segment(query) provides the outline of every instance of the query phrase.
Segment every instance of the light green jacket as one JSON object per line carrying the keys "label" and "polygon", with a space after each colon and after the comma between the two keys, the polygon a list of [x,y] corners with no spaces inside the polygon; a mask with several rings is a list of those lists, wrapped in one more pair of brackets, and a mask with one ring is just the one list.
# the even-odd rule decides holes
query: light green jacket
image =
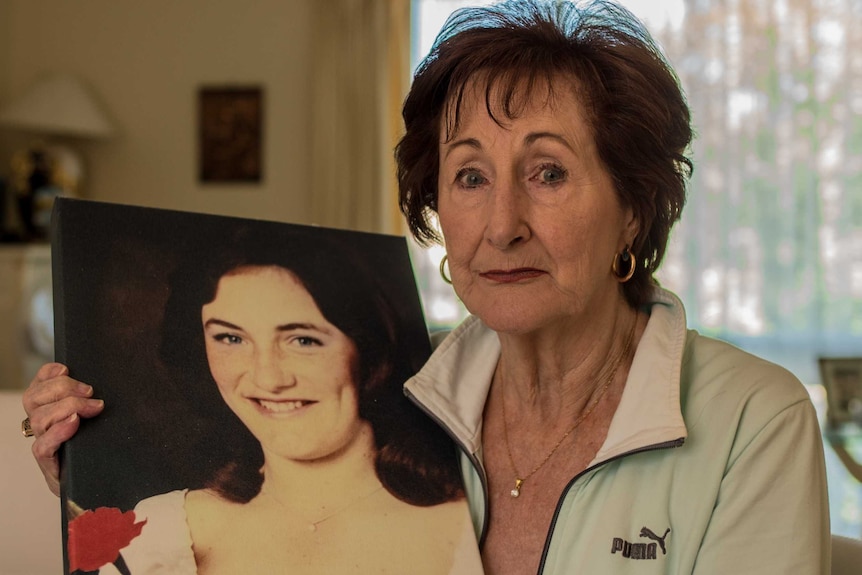
{"label": "light green jacket", "polygon": [[[574,478],[560,497],[539,570],[540,574],[686,574],[707,575],[828,574],[830,570],[830,532],[823,448],[815,411],[805,387],[784,369],[726,344],[686,329],[685,311],[676,296],[664,290],[656,290],[647,328],[639,344],[623,394],[604,444],[586,470]],[[445,427],[462,448],[465,483],[477,534],[481,542],[488,515],[482,454],[482,411],[500,350],[498,336],[475,318],[468,318],[441,343],[423,369],[405,385],[407,394]]]}

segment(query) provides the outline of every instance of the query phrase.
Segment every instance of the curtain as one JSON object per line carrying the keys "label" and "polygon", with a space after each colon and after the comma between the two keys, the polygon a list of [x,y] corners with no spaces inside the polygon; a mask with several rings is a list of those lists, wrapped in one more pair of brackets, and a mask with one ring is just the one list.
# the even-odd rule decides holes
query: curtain
{"label": "curtain", "polygon": [[313,174],[311,208],[314,223],[324,226],[367,231],[393,233],[400,229],[397,202],[393,148],[400,135],[400,107],[409,83],[410,0],[328,0],[313,3],[314,50],[312,116],[313,128],[311,161]]}
{"label": "curtain", "polygon": [[[663,283],[683,298],[691,327],[731,342],[789,368],[807,385],[821,416],[825,413],[825,391],[821,384],[817,360],[821,356],[862,356],[862,1],[849,0],[694,0],[683,3],[684,11],[652,30],[677,70],[692,107],[697,136],[692,148],[695,170],[681,223],[673,231],[671,245],[659,276]],[[833,531],[855,537],[862,535],[862,491],[826,446]],[[856,444],[856,454],[862,459],[862,440]]]}
{"label": "curtain", "polygon": [[862,352],[862,26],[862,4],[856,0],[699,0],[685,3],[686,13],[677,27],[667,26],[657,34],[680,75],[692,108],[698,136],[694,144],[695,172],[682,222],[675,231],[663,275],[685,300],[691,321],[708,332],[753,345],[766,341],[794,356],[802,349],[824,354]]}

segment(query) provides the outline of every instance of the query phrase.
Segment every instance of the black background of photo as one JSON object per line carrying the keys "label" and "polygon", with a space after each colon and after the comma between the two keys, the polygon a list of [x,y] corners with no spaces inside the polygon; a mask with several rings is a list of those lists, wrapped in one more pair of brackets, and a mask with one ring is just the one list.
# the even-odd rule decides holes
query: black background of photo
{"label": "black background of photo", "polygon": [[226,238],[224,230],[238,224],[250,223],[278,238],[287,228],[302,229],[312,241],[317,237],[336,242],[358,255],[383,288],[389,301],[404,322],[409,351],[416,354],[412,364],[420,366],[431,351],[405,239],[401,237],[123,205],[64,198],[56,200],[52,230],[52,260],[54,279],[56,360],[68,364],[71,376],[92,385],[98,398],[105,399],[105,411],[93,420],[82,420],[78,434],[64,446],[61,456],[62,495],[86,510],[102,506],[130,509],[144,497],[177,489],[201,487],[213,471],[206,447],[218,449],[217,440],[207,436],[217,418],[230,416],[230,412],[213,414],[211,420],[201,420],[184,400],[181,386],[196,383],[175,380],[159,359],[158,350],[163,313],[168,294],[168,275],[187,252]]}

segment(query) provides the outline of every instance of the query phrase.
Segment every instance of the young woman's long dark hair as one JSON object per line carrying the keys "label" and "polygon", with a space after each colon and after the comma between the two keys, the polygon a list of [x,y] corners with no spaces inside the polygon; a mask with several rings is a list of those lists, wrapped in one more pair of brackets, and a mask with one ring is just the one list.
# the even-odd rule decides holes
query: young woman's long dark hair
{"label": "young woman's long dark hair", "polygon": [[310,293],[324,317],[352,340],[359,356],[354,376],[359,398],[359,416],[371,424],[377,450],[375,465],[380,481],[394,496],[411,504],[427,507],[463,496],[455,449],[449,437],[403,396],[402,385],[421,365],[429,352],[404,343],[402,321],[382,288],[351,247],[337,243],[321,230],[294,228],[258,222],[255,226],[223,224],[214,234],[203,234],[194,241],[198,247],[186,251],[190,256],[175,269],[170,279],[170,292],[165,311],[160,355],[179,380],[184,394],[202,416],[195,431],[202,440],[196,449],[204,453],[215,473],[204,483],[231,501],[247,502],[258,493],[262,484],[263,453],[259,443],[226,406],[209,371],[201,322],[201,307],[214,299],[219,279],[232,270],[249,266],[279,266],[291,272]]}

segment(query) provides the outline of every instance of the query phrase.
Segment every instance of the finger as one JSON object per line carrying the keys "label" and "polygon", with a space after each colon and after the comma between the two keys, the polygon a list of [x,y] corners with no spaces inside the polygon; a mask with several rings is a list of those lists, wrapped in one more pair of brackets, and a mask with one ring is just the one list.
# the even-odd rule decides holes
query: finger
{"label": "finger", "polygon": [[76,397],[67,397],[60,400],[42,405],[30,411],[29,415],[31,426],[37,438],[50,431],[54,426],[62,423],[74,415],[86,418],[93,417],[101,413],[104,407],[104,401],[100,399],[95,399]]}
{"label": "finger", "polygon": [[49,488],[55,495],[59,495],[59,462],[57,453],[61,445],[75,434],[81,421],[76,412],[71,416],[51,426],[49,430],[35,440],[32,447],[32,452]]}
{"label": "finger", "polygon": [[34,411],[41,407],[59,402],[69,397],[90,398],[93,394],[93,387],[87,384],[73,379],[66,375],[60,375],[47,380],[34,379],[23,395],[22,404],[26,412],[32,417]]}
{"label": "finger", "polygon": [[54,362],[43,364],[38,370],[31,381],[25,394],[31,394],[42,389],[44,383],[56,378],[68,375],[68,368],[62,364]]}
{"label": "finger", "polygon": [[68,374],[68,367],[63,364],[55,362],[50,362],[41,366],[33,379],[44,381],[59,376]]}

